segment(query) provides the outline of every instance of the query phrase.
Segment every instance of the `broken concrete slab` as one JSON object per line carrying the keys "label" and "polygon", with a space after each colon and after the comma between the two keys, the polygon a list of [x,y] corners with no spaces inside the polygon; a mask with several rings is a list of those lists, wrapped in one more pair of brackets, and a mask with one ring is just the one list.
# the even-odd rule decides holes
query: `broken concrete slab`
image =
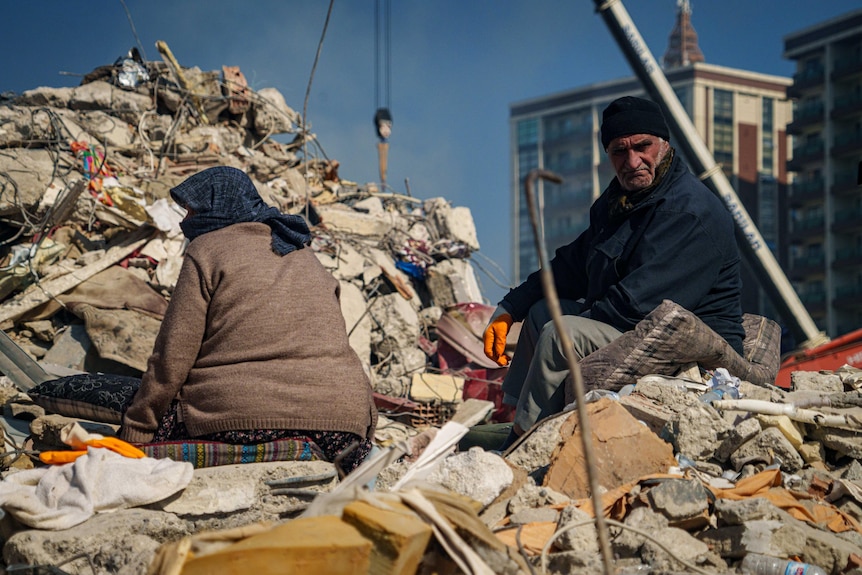
{"label": "broken concrete slab", "polygon": [[472,266],[466,260],[458,259],[452,259],[439,262],[429,267],[427,271],[426,284],[435,302],[440,306],[445,307],[461,303],[479,302],[483,300]]}
{"label": "broken concrete slab", "polygon": [[780,463],[781,469],[792,473],[800,469],[804,464],[802,458],[793,446],[777,428],[772,427],[764,430],[738,448],[730,457],[730,461],[736,470],[740,470],[744,464],[755,462],[760,462],[769,465]]}
{"label": "broken concrete slab", "polygon": [[[676,463],[671,445],[662,440],[634,418],[617,402],[606,398],[586,405],[593,437],[593,448],[597,465],[598,482],[604,489],[613,489],[646,475],[665,472]],[[589,497],[589,482],[584,467],[584,458],[577,413],[571,413],[559,431],[564,440],[551,457],[550,465],[543,484],[575,499]]]}
{"label": "broken concrete slab", "polygon": [[850,555],[858,552],[859,548],[834,534],[811,527],[800,521],[787,518],[783,520],[750,520],[740,525],[728,526],[706,531],[698,537],[722,556],[735,559],[741,558],[747,553],[759,553],[776,557],[799,557],[805,562],[821,567],[828,573],[840,573],[847,566]]}
{"label": "broken concrete slab", "polygon": [[823,393],[840,392],[844,392],[844,385],[840,377],[834,374],[800,371],[791,372],[791,389],[794,391],[815,391]]}
{"label": "broken concrete slab", "polygon": [[733,452],[762,431],[762,427],[759,420],[755,417],[747,417],[741,419],[732,427],[715,452],[716,459],[721,462],[726,462]]}
{"label": "broken concrete slab", "polygon": [[712,457],[718,447],[730,429],[730,425],[711,407],[700,402],[696,401],[676,414],[661,432],[661,437],[672,443],[675,451],[693,459],[703,459],[707,460]]}
{"label": "broken concrete slab", "polygon": [[71,529],[58,531],[32,530],[19,530],[8,536],[3,547],[3,560],[5,564],[60,565],[67,573],[92,573],[91,564],[98,573],[114,573],[126,575],[145,573],[160,544],[165,541],[181,538],[189,533],[189,526],[187,522],[173,515],[146,509],[137,508],[99,515]]}
{"label": "broken concrete slab", "polygon": [[49,151],[42,149],[18,148],[13,155],[9,153],[0,154],[0,172],[8,175],[9,181],[4,184],[11,187],[12,194],[3,194],[0,200],[0,214],[7,216],[18,216],[21,207],[32,208],[38,204],[42,195],[48,188],[52,182],[55,160]]}
{"label": "broken concrete slab", "polygon": [[450,203],[443,198],[434,198],[425,201],[423,207],[428,216],[428,220],[435,226],[438,238],[451,238],[455,241],[463,244],[471,251],[476,251],[480,248],[472,216],[468,207],[452,207]]}
{"label": "broken concrete slab", "polygon": [[709,493],[699,480],[673,479],[667,479],[650,488],[646,495],[653,509],[662,513],[669,521],[669,525],[673,527],[683,527],[687,529],[694,529],[702,527],[708,524],[709,518],[708,510],[709,504]]}
{"label": "broken concrete slab", "polygon": [[862,435],[855,431],[833,428],[819,427],[811,430],[809,437],[818,441],[826,448],[842,456],[846,456],[855,459],[862,459]]}

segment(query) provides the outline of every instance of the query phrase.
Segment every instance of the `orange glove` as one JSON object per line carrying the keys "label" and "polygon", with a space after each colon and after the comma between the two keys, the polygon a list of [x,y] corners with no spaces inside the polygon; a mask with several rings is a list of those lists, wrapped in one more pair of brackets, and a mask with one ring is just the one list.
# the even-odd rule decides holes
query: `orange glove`
{"label": "orange glove", "polygon": [[491,318],[487,327],[484,333],[484,351],[487,357],[494,361],[501,366],[506,366],[508,363],[508,358],[505,354],[506,338],[513,322],[512,316],[503,308],[498,306]]}
{"label": "orange glove", "polygon": [[[126,457],[133,458],[142,458],[146,456],[144,452],[130,444],[115,437],[103,437],[105,438],[88,440],[84,442],[86,445],[101,448],[106,448]],[[70,463],[88,452],[85,450],[59,450],[42,452],[39,456],[40,461],[47,464],[59,464]]]}
{"label": "orange glove", "polygon": [[95,447],[106,448],[128,458],[143,458],[147,456],[142,450],[116,437],[103,437],[105,438],[89,440],[85,442],[87,445]]}

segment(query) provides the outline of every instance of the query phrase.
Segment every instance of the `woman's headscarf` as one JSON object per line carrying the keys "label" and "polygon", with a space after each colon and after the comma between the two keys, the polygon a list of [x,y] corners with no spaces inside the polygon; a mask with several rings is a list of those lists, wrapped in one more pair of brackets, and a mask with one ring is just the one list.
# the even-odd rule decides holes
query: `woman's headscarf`
{"label": "woman's headscarf", "polygon": [[268,205],[263,201],[251,180],[243,171],[232,167],[221,166],[207,169],[192,176],[169,191],[176,202],[193,213],[180,224],[184,234],[190,241],[201,235],[236,223],[255,222],[266,223],[272,230],[272,248],[275,253],[284,255],[311,243],[311,236],[305,220],[300,216],[281,213],[277,208]]}

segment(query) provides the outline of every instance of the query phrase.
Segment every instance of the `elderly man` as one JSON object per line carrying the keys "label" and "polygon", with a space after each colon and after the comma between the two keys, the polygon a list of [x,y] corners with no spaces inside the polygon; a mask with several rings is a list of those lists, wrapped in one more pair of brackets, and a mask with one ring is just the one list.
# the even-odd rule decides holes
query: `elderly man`
{"label": "elderly man", "polygon": [[[613,101],[603,112],[600,140],[617,175],[590,209],[590,226],[573,243],[559,248],[550,263],[563,312],[565,326],[581,359],[628,331],[667,298],[696,314],[741,354],[744,334],[741,321],[739,258],[732,218],[725,205],[688,170],[669,143],[669,131],[659,105],[641,98],[624,97]],[[539,272],[535,272],[501,300],[484,334],[485,353],[500,365],[506,365],[505,338],[513,322],[524,321],[511,366],[503,384],[504,402],[517,407],[512,432],[502,447],[507,447],[538,420],[564,409],[564,381],[568,375],[568,365],[543,295]]]}

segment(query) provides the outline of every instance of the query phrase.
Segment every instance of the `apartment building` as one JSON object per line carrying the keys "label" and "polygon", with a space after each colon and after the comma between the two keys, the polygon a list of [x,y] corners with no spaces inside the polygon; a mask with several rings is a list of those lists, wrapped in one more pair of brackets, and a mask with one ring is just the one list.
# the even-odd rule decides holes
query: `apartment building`
{"label": "apartment building", "polygon": [[833,337],[862,328],[862,188],[858,184],[862,159],[862,10],[858,10],[784,36],[784,57],[796,63],[796,71],[788,91],[794,107],[793,120],[786,128],[792,139],[792,157],[787,167],[795,176],[789,195],[789,257],[788,275],[803,302],[820,328]]}

